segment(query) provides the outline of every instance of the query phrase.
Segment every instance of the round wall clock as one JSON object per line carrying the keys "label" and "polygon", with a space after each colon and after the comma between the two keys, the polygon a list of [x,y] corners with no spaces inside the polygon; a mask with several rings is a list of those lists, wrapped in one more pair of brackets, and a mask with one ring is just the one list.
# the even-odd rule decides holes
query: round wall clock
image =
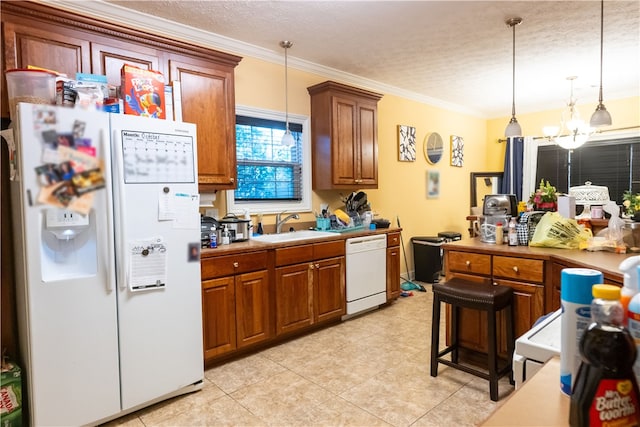
{"label": "round wall clock", "polygon": [[443,141],[441,136],[437,132],[433,132],[426,135],[424,142],[424,154],[428,162],[432,164],[436,164],[442,158],[443,150]]}

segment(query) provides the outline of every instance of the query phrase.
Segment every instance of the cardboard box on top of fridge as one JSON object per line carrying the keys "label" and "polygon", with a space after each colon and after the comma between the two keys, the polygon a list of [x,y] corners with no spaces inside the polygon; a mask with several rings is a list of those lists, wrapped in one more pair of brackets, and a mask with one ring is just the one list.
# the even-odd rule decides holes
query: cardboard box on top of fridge
{"label": "cardboard box on top of fridge", "polygon": [[141,116],[162,119],[166,119],[165,88],[165,80],[162,73],[125,64],[122,68],[121,73],[121,89],[124,100],[124,113]]}
{"label": "cardboard box on top of fridge", "polygon": [[3,360],[2,363],[0,378],[0,415],[2,419],[2,427],[12,427],[21,426],[22,422],[22,393],[21,370],[17,365],[7,360]]}

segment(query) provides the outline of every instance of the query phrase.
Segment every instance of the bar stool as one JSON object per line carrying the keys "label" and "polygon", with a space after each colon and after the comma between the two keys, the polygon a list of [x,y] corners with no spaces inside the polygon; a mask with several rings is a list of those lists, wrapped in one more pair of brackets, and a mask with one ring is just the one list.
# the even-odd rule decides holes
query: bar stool
{"label": "bar stool", "polygon": [[[509,373],[512,384],[512,359],[515,345],[514,330],[513,289],[507,286],[484,283],[474,282],[458,278],[454,278],[446,282],[433,284],[432,338],[431,343],[431,377],[437,377],[438,362],[490,381],[490,397],[492,401],[498,401],[498,380]],[[458,328],[460,308],[465,308],[479,310],[486,312],[488,325],[488,369],[485,371],[458,363],[458,349],[459,341]],[[448,303],[452,306],[451,321],[451,345],[439,352],[440,316],[440,302]],[[498,366],[498,349],[497,338],[498,328],[496,320],[497,313],[506,310],[506,326],[508,363],[499,370]],[[451,360],[447,360],[442,357],[451,352]]]}

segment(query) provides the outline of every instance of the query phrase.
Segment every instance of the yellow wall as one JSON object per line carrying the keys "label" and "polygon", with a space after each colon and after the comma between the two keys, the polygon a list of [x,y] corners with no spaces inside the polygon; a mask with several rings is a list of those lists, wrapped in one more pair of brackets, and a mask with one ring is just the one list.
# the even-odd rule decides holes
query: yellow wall
{"label": "yellow wall", "polygon": [[[465,218],[469,213],[470,172],[499,171],[503,169],[504,144],[496,142],[502,137],[509,117],[487,120],[456,112],[446,110],[385,93],[378,105],[379,189],[366,191],[373,210],[396,225],[396,217],[400,218],[409,267],[413,271],[413,258],[410,238],[414,236],[436,236],[439,231],[456,231],[467,237],[468,223]],[[236,103],[240,105],[281,111],[285,109],[283,66],[244,56],[236,70]],[[327,79],[323,77],[289,67],[289,113],[310,116],[310,100],[306,88]],[[614,127],[639,126],[639,97],[617,101],[604,101],[614,120]],[[541,135],[542,125],[558,123],[561,113],[560,109],[540,113],[516,115],[526,135]],[[408,125],[416,128],[416,162],[398,162],[397,125]],[[444,139],[444,155],[438,164],[432,165],[426,161],[423,151],[425,135],[437,131]],[[450,166],[450,135],[460,136],[465,140],[463,168]],[[316,209],[321,202],[327,202],[333,210],[342,206],[340,194],[336,191],[318,191],[313,193],[313,205]],[[426,199],[426,175],[429,170],[440,171],[440,198]],[[225,192],[219,192],[215,206],[222,216],[226,211]],[[583,117],[589,118],[596,102],[591,105],[579,107]],[[313,213],[302,213],[301,221],[314,221]],[[273,216],[264,216],[263,223],[272,225],[275,221]],[[401,271],[406,271],[404,258],[401,263]]]}

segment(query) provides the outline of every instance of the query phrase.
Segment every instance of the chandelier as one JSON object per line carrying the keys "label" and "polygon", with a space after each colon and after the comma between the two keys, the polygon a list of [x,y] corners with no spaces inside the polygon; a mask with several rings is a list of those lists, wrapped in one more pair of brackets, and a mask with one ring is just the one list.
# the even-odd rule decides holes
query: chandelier
{"label": "chandelier", "polygon": [[567,107],[563,112],[560,126],[545,126],[543,129],[544,136],[553,141],[563,148],[570,150],[576,149],[584,144],[590,137],[594,130],[585,121],[581,119],[580,114],[575,106],[576,102],[573,96],[573,81],[578,77],[574,76],[566,77],[571,83],[571,92]]}

